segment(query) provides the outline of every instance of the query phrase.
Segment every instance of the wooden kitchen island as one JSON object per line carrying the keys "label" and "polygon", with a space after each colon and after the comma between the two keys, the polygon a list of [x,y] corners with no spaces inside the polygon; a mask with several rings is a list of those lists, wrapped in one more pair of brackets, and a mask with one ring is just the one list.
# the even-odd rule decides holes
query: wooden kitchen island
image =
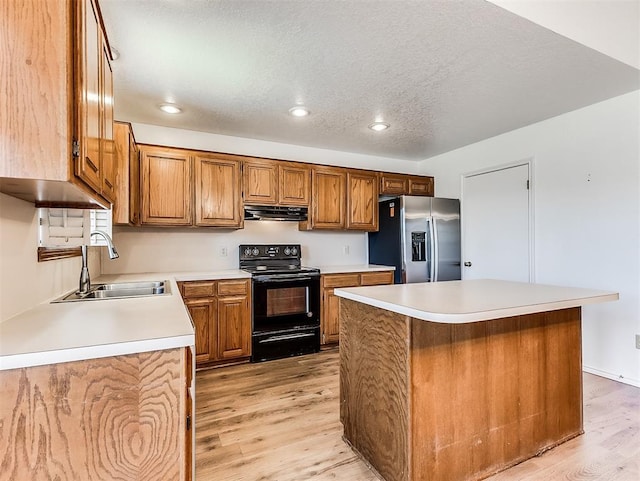
{"label": "wooden kitchen island", "polygon": [[433,283],[335,289],[340,298],[340,415],[344,428],[344,438],[386,481],[453,481],[482,479],[523,461],[583,433],[582,406],[581,305],[619,299],[617,293],[592,290],[490,280],[474,280]]}

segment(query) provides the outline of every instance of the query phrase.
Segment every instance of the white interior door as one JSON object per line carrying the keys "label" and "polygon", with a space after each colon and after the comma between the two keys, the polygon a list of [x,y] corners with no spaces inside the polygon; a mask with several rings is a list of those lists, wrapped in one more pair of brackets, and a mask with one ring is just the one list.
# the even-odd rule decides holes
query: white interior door
{"label": "white interior door", "polygon": [[463,177],[462,203],[462,279],[495,279],[528,282],[533,280],[530,270],[531,263],[530,226],[529,164],[523,164],[475,174]]}

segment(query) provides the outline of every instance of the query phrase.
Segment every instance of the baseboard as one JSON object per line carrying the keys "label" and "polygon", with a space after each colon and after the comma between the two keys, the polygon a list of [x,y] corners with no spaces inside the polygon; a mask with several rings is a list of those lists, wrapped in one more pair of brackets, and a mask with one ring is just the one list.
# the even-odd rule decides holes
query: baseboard
{"label": "baseboard", "polygon": [[583,365],[583,371],[592,374],[626,384],[636,387],[640,387],[640,380],[635,379],[631,378],[626,378],[620,375],[613,374],[608,372],[586,366]]}

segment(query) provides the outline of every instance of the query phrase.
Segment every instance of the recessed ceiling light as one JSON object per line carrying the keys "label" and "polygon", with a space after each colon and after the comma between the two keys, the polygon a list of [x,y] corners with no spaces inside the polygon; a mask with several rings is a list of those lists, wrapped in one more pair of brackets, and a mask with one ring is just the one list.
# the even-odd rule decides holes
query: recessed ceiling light
{"label": "recessed ceiling light", "polygon": [[291,115],[297,117],[304,117],[309,115],[310,111],[303,106],[296,106],[288,110],[290,114]]}
{"label": "recessed ceiling light", "polygon": [[159,107],[163,112],[171,114],[177,114],[182,112],[182,109],[177,106],[174,104],[168,103],[164,103],[159,106]]}
{"label": "recessed ceiling light", "polygon": [[386,130],[390,127],[390,124],[383,122],[374,122],[367,127],[370,129],[378,132]]}

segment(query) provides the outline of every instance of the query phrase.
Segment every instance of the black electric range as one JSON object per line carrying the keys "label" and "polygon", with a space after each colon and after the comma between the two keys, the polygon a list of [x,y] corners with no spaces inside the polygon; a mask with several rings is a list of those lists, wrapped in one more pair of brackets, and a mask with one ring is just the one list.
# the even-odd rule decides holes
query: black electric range
{"label": "black electric range", "polygon": [[252,362],[256,362],[318,352],[320,348],[320,273],[318,269],[301,266],[301,246],[297,244],[275,244],[263,245],[239,245],[239,267],[252,274]]}

